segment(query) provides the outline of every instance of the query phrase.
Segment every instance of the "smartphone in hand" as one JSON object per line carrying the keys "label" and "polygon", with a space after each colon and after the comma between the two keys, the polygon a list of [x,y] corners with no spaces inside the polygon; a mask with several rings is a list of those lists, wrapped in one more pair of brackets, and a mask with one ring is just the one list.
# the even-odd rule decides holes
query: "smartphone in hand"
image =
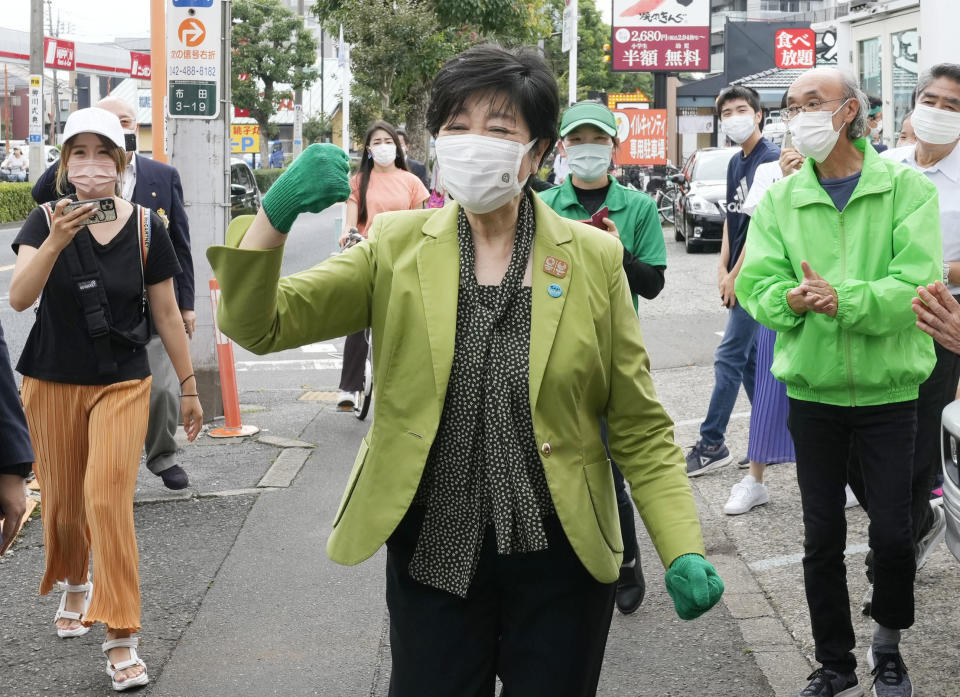
{"label": "smartphone in hand", "polygon": [[607,230],[607,226],[603,221],[604,218],[609,218],[609,208],[605,206],[592,215],[590,219],[585,219],[579,221],[593,226],[605,231]]}
{"label": "smartphone in hand", "polygon": [[85,221],[86,225],[113,221],[117,220],[117,212],[115,206],[115,201],[113,197],[105,197],[101,198],[77,201],[67,204],[64,208],[64,214],[88,204],[94,204],[98,207],[91,212],[91,216]]}

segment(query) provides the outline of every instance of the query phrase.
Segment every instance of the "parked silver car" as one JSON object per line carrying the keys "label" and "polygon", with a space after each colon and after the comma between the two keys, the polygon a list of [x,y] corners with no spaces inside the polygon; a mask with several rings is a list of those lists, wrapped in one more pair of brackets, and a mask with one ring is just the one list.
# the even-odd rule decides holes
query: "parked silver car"
{"label": "parked silver car", "polygon": [[958,470],[958,443],[960,443],[960,400],[956,400],[944,409],[942,417],[942,466],[944,478],[943,485],[943,505],[946,518],[946,544],[955,557],[960,561],[960,470]]}

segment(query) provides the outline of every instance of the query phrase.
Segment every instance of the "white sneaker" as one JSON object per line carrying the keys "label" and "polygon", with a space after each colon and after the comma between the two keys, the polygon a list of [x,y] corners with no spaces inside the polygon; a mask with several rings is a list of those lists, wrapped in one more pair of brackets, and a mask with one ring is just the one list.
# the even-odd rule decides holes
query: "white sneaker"
{"label": "white sneaker", "polygon": [[846,498],[845,505],[845,509],[847,509],[861,505],[860,503],[849,485],[846,485],[845,490]]}
{"label": "white sneaker", "polygon": [[337,408],[341,411],[350,411],[354,409],[355,403],[355,392],[340,391],[337,400]]}
{"label": "white sneaker", "polygon": [[738,483],[733,486],[728,500],[722,509],[726,515],[736,515],[745,513],[757,506],[766,504],[769,499],[767,487],[763,483],[758,483],[754,477],[748,474]]}

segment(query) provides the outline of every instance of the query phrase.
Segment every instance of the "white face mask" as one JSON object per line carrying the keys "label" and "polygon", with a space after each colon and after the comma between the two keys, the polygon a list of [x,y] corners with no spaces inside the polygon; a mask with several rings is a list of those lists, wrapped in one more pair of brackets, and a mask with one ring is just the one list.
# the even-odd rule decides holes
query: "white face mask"
{"label": "white face mask", "polygon": [[750,115],[742,114],[737,114],[721,120],[721,125],[726,135],[736,144],[741,144],[751,137],[756,127],[755,117]]}
{"label": "white face mask", "polygon": [[442,183],[447,192],[466,210],[476,214],[484,214],[499,208],[521,193],[523,184],[518,175],[523,156],[536,144],[536,138],[525,145],[515,141],[482,135],[466,134],[441,136],[436,139],[435,147]]}
{"label": "white face mask", "polygon": [[917,138],[921,141],[935,145],[945,145],[953,142],[960,138],[960,113],[951,112],[926,105],[917,104],[911,116],[911,123]]}
{"label": "white face mask", "polygon": [[570,169],[578,178],[588,182],[593,182],[605,176],[609,168],[613,146],[605,144],[591,144],[566,145],[566,150]]}
{"label": "white face mask", "polygon": [[834,112],[820,111],[802,112],[789,121],[788,127],[793,139],[794,146],[804,157],[810,157],[818,163],[822,163],[829,155],[835,146],[840,132],[846,124],[842,125],[837,131],[833,129],[832,117],[842,109],[850,99],[848,99]]}
{"label": "white face mask", "polygon": [[870,136],[879,136],[882,134],[883,126],[882,122],[877,122],[877,126],[870,128]]}
{"label": "white face mask", "polygon": [[397,151],[395,145],[391,143],[389,144],[379,144],[371,146],[370,150],[375,163],[381,166],[387,166],[395,161]]}

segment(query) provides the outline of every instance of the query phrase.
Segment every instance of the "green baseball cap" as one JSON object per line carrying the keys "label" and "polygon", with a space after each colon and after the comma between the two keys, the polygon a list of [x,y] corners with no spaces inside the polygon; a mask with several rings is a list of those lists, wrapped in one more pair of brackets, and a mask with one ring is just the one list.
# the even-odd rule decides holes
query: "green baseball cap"
{"label": "green baseball cap", "polygon": [[611,137],[616,137],[618,132],[615,118],[612,112],[601,104],[594,102],[581,102],[573,105],[564,111],[561,121],[559,135],[563,137],[581,125],[588,124],[595,126]]}

